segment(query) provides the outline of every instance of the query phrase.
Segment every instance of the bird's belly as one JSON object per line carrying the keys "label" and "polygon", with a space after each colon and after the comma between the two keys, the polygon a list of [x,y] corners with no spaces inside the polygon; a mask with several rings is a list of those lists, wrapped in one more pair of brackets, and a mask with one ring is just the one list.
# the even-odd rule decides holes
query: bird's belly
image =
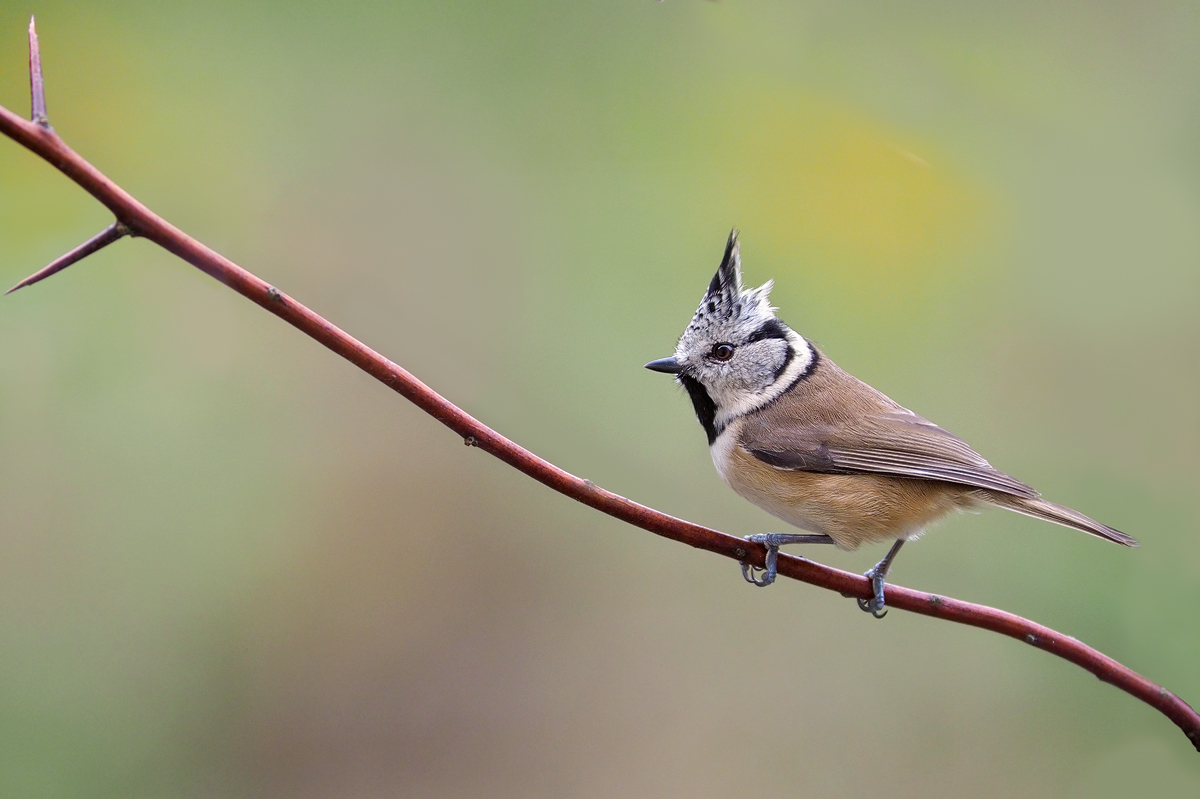
{"label": "bird's belly", "polygon": [[738,494],[769,513],[801,529],[830,536],[841,549],[855,549],[862,544],[915,536],[926,526],[952,511],[974,505],[975,501],[970,489],[949,483],[872,474],[828,474],[778,469],[760,461],[732,442],[722,442],[721,436],[712,447],[714,463],[723,480]]}

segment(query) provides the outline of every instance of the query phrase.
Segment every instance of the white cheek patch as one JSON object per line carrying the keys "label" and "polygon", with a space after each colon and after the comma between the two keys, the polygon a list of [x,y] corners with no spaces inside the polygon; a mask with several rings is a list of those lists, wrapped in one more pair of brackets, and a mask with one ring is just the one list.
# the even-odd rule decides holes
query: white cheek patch
{"label": "white cheek patch", "polygon": [[815,357],[813,349],[803,337],[789,329],[787,340],[791,347],[793,356],[779,377],[758,392],[750,392],[739,390],[715,391],[711,386],[709,390],[718,409],[715,421],[717,429],[721,430],[735,419],[767,405],[789,388],[812,366]]}

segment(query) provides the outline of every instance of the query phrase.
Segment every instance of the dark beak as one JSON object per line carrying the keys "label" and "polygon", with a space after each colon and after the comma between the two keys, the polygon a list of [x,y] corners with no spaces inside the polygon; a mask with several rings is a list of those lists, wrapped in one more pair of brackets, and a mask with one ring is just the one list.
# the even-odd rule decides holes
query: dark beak
{"label": "dark beak", "polygon": [[682,371],[682,367],[674,357],[668,357],[652,361],[649,363],[645,364],[645,368],[653,371],[670,374],[678,374]]}

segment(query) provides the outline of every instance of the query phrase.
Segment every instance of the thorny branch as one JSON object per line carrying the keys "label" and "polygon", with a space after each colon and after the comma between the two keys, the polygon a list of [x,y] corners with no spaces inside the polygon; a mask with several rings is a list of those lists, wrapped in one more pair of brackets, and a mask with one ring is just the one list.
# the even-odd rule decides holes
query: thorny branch
{"label": "thorny branch", "polygon": [[[112,226],[15,286],[12,290],[37,282],[129,234],[151,240],[290,324],[388,386],[464,438],[466,444],[480,448],[559,493],[616,518],[672,540],[761,567],[766,550],[759,545],[667,515],[600,488],[553,465],[492,430],[429,388],[406,370],[383,357],[298,302],[161,219],[68,147],[48,124],[36,33],[31,19],[29,31],[33,122],[26,121],[0,105],[0,132],[49,162],[108,208],[117,219]],[[1200,716],[1185,701],[1107,656],[1066,635],[1005,611],[890,584],[886,585],[886,606],[976,627],[1015,638],[1075,664],[1155,708],[1179,726],[1200,752]],[[779,554],[778,574],[852,597],[868,598],[873,594],[866,578],[800,558]]]}

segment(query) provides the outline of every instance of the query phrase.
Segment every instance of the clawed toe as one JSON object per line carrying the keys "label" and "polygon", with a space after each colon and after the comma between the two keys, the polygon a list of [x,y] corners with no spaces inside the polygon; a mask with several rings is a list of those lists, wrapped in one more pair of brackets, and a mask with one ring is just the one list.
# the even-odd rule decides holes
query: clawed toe
{"label": "clawed toe", "polygon": [[[763,545],[768,549],[765,558],[765,568],[761,570],[745,561],[740,563],[743,576],[746,581],[758,587],[765,587],[771,585],[777,577],[777,562],[779,547],[778,534],[756,534],[747,537],[748,541]],[[761,579],[756,575],[761,571],[762,575]]]}
{"label": "clawed toe", "polygon": [[887,615],[887,610],[885,606],[884,591],[885,580],[883,576],[873,569],[864,574],[871,582],[874,596],[870,599],[857,598],[858,607],[863,611],[869,613],[876,619],[880,619]]}
{"label": "clawed toe", "polygon": [[[774,582],[774,576],[769,573],[754,566],[746,562],[741,562],[742,575],[746,581],[758,587],[766,587]],[[761,571],[764,575],[762,579],[758,579],[757,574]]]}

